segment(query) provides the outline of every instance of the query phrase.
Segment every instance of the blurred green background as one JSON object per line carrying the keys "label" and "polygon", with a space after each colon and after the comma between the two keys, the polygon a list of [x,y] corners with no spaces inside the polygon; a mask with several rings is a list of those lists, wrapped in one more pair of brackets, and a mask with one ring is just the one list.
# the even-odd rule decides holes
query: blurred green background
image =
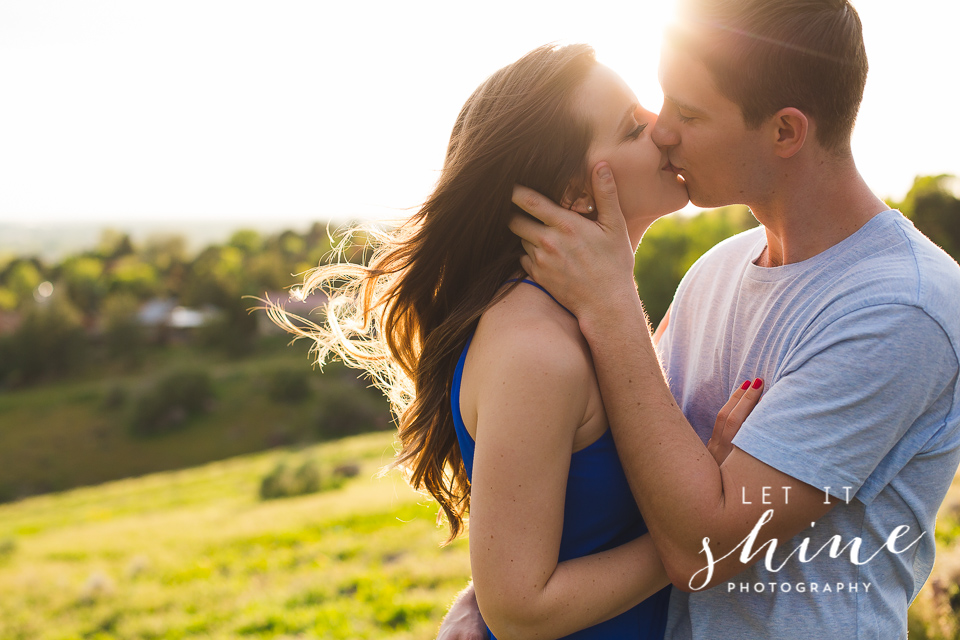
{"label": "blurred green background", "polygon": [[[190,252],[187,237],[170,235],[135,240],[121,232],[104,231],[97,246],[53,259],[7,252],[0,263],[0,638],[432,638],[449,602],[470,576],[466,541],[440,546],[446,534],[435,525],[436,507],[408,489],[398,474],[376,475],[392,458],[392,424],[384,397],[342,364],[313,369],[303,341],[290,345],[247,295],[284,299],[297,274],[328,258],[331,248],[326,225],[318,223],[303,232],[234,231],[228,239]],[[662,317],[680,280],[693,261],[719,241],[757,224],[746,207],[727,208],[659,220],[646,234],[635,261],[639,289],[654,326]],[[956,610],[960,607],[960,491],[950,491],[936,530],[940,550],[934,575],[911,610],[911,638],[960,639]],[[891,203],[956,259],[960,253],[960,205],[953,176],[918,177],[904,201]],[[345,252],[349,260],[363,256],[362,237]],[[293,309],[304,314],[323,302],[317,297]]]}

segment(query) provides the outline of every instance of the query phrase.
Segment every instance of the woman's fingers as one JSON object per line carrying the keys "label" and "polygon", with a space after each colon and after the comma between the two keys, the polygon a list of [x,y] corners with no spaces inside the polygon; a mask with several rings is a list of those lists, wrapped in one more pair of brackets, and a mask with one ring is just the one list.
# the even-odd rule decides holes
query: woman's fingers
{"label": "woman's fingers", "polygon": [[757,378],[753,381],[747,380],[737,388],[728,401],[721,409],[717,417],[712,435],[708,444],[708,449],[720,465],[733,449],[732,441],[742,425],[759,401],[763,390],[763,379]]}
{"label": "woman's fingers", "polygon": [[731,414],[746,391],[751,386],[751,382],[748,380],[735,390],[731,397],[721,409],[717,416],[711,438],[711,442],[719,441],[722,437],[727,418]]}
{"label": "woman's fingers", "polygon": [[763,380],[757,377],[748,389],[744,390],[736,405],[726,419],[726,424],[723,433],[723,439],[726,441],[731,441],[738,431],[748,416],[760,400],[763,387]]}

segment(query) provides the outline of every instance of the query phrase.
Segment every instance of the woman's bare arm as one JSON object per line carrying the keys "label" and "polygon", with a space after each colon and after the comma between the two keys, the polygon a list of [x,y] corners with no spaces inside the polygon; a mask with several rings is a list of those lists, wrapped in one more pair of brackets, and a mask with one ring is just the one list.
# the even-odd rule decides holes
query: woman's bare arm
{"label": "woman's bare arm", "polygon": [[[714,456],[718,464],[722,464],[726,456],[732,449],[731,441],[760,398],[762,387],[755,387],[747,381],[736,390],[728,402],[719,412],[708,448]],[[480,613],[473,585],[471,583],[457,598],[441,625],[437,640],[484,640],[488,637],[486,625]]]}
{"label": "woman's bare arm", "polygon": [[470,371],[480,372],[473,387],[476,398],[476,447],[471,494],[470,547],[476,597],[485,621],[496,636],[558,638],[598,623],[626,611],[668,584],[668,579],[648,535],[608,551],[557,564],[563,520],[564,499],[575,434],[584,417],[592,371],[588,353],[570,337],[570,330],[551,320],[529,322],[497,323],[492,339],[485,340],[479,330],[471,351]]}

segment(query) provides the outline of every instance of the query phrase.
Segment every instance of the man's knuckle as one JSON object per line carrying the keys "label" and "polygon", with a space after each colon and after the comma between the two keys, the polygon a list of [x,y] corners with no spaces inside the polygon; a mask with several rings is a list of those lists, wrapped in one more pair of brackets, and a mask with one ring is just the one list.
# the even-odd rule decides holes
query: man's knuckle
{"label": "man's knuckle", "polygon": [[552,238],[547,236],[542,239],[540,246],[540,250],[545,254],[559,253],[559,247],[557,242]]}

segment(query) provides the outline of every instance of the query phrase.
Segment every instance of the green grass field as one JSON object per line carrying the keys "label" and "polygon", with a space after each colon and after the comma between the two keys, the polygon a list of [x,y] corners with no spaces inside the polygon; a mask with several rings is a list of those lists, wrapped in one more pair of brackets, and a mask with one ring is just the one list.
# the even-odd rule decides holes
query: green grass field
{"label": "green grass field", "polygon": [[[435,527],[435,508],[411,491],[395,472],[377,480],[376,471],[392,457],[392,434],[376,433],[303,448],[249,455],[185,470],[162,473],[0,505],[0,636],[3,640],[205,638],[432,639],[449,602],[469,577],[469,561],[465,540],[441,548],[444,531]],[[282,459],[295,463],[309,456],[318,461],[322,475],[343,463],[358,463],[361,472],[338,488],[306,496],[261,502],[258,497],[259,480]]]}
{"label": "green grass field", "polygon": [[[470,576],[466,540],[440,547],[446,532],[435,525],[436,507],[410,490],[395,471],[379,479],[376,472],[393,456],[391,433],[374,433],[317,445],[242,456],[185,470],[164,472],[0,505],[0,636],[3,640],[297,638],[360,640],[374,638],[431,639],[450,601]],[[957,612],[960,601],[960,481],[955,483],[941,511],[937,533],[939,553],[935,572],[911,610],[911,640],[955,640],[960,637]],[[357,464],[361,472],[335,488],[302,497],[263,501],[258,498],[259,481],[282,460],[296,466],[306,459],[314,459],[327,480],[338,465]]]}

